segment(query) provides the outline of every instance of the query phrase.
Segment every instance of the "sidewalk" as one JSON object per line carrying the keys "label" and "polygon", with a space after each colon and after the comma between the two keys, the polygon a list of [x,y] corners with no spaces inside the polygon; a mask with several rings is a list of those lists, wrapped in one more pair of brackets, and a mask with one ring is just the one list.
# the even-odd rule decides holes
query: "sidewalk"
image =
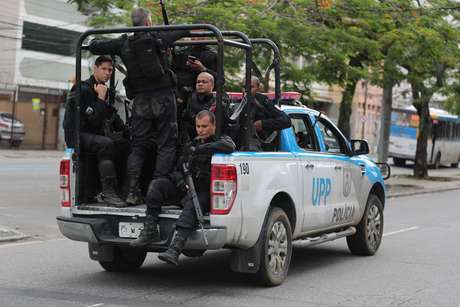
{"label": "sidewalk", "polygon": [[438,192],[460,189],[460,168],[458,171],[444,176],[431,176],[426,179],[415,179],[410,175],[392,175],[389,179],[384,182],[387,189],[387,193],[386,194],[387,198],[391,198]]}

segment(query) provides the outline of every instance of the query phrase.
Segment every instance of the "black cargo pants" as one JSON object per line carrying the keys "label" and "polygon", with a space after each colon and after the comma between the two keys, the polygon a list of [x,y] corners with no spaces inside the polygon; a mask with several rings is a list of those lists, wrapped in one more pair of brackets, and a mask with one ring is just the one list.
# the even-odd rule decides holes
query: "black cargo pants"
{"label": "black cargo pants", "polygon": [[178,134],[175,95],[171,89],[164,89],[136,95],[133,105],[133,112],[131,126],[131,133],[132,139],[131,152],[128,158],[127,171],[129,177],[140,177],[144,163],[147,158],[148,153],[156,146],[156,152],[155,167],[153,177],[156,178],[165,176],[171,172],[176,158],[176,150]]}
{"label": "black cargo pants", "polygon": [[[182,196],[182,203],[183,207],[182,212],[176,224],[176,228],[185,239],[197,228],[198,224],[197,216],[193,202],[189,194],[184,191],[184,190],[177,187],[177,183],[166,177],[153,179],[149,187],[146,199],[147,209],[147,214],[157,217],[161,210],[161,205],[166,201],[178,195]],[[197,195],[203,214],[207,213],[209,211],[210,199],[209,184],[206,187],[196,186]]]}

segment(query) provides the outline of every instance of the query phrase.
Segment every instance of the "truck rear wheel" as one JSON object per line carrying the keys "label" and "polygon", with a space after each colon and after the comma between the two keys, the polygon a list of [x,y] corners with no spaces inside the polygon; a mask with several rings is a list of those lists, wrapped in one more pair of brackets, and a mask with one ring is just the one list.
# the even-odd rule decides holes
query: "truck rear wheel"
{"label": "truck rear wheel", "polygon": [[263,230],[263,237],[261,255],[262,259],[261,260],[260,268],[257,274],[257,279],[262,285],[269,286],[275,286],[281,284],[287,276],[292,253],[292,234],[290,222],[285,212],[281,209],[277,207],[273,207],[270,211],[266,225]]}
{"label": "truck rear wheel", "polygon": [[379,198],[376,195],[372,194],[369,196],[364,214],[360,222],[357,226],[357,232],[353,235],[347,237],[347,244],[352,254],[367,256],[374,255],[379,247],[382,239],[384,219],[383,216],[383,205]]}
{"label": "truck rear wheel", "polygon": [[112,261],[99,261],[100,265],[106,270],[112,272],[124,272],[133,271],[139,268],[143,263],[146,257],[147,253],[146,251],[130,248],[114,247],[114,256]]}

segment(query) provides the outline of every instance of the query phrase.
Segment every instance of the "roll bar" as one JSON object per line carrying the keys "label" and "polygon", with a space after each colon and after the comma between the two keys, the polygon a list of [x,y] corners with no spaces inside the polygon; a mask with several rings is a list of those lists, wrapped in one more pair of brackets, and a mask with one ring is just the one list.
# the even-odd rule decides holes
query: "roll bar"
{"label": "roll bar", "polygon": [[[95,35],[123,33],[132,33],[156,31],[205,30],[205,36],[215,36],[214,42],[217,46],[217,70],[216,91],[216,119],[218,124],[216,128],[216,134],[219,136],[221,132],[222,112],[222,103],[224,79],[223,61],[224,53],[224,45],[235,47],[245,50],[246,54],[246,64],[252,62],[252,44],[246,35],[240,32],[232,31],[231,35],[236,36],[242,41],[237,42],[233,40],[224,39],[224,35],[226,36],[230,35],[229,33],[221,32],[218,28],[213,25],[207,24],[192,24],[190,25],[166,25],[147,27],[125,27],[98,29],[94,29],[83,32],[78,39],[76,46],[76,78],[75,109],[75,154],[73,158],[77,167],[76,182],[76,192],[75,190],[76,199],[79,200],[79,176],[80,144],[80,109],[81,87],[81,63],[82,51],[88,47],[83,45],[84,40],[91,35]],[[249,101],[252,101],[251,88],[251,65],[246,65],[246,82],[245,86]],[[247,109],[244,113],[245,117],[243,121],[243,126],[246,132],[243,141],[243,148],[249,144],[249,119]],[[196,31],[185,37],[196,37]],[[201,43],[195,42],[189,42],[189,45],[198,45]],[[112,75],[113,80],[115,75]]]}

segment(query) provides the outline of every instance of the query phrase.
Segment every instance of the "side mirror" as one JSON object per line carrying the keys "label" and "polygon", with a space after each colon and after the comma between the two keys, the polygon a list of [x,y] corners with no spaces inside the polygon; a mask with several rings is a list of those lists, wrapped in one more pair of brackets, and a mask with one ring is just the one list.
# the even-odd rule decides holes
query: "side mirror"
{"label": "side mirror", "polygon": [[379,168],[381,172],[383,179],[386,180],[391,177],[391,169],[388,163],[376,163],[376,164]]}
{"label": "side mirror", "polygon": [[352,151],[352,155],[364,155],[369,154],[369,146],[366,140],[351,140],[350,142]]}

